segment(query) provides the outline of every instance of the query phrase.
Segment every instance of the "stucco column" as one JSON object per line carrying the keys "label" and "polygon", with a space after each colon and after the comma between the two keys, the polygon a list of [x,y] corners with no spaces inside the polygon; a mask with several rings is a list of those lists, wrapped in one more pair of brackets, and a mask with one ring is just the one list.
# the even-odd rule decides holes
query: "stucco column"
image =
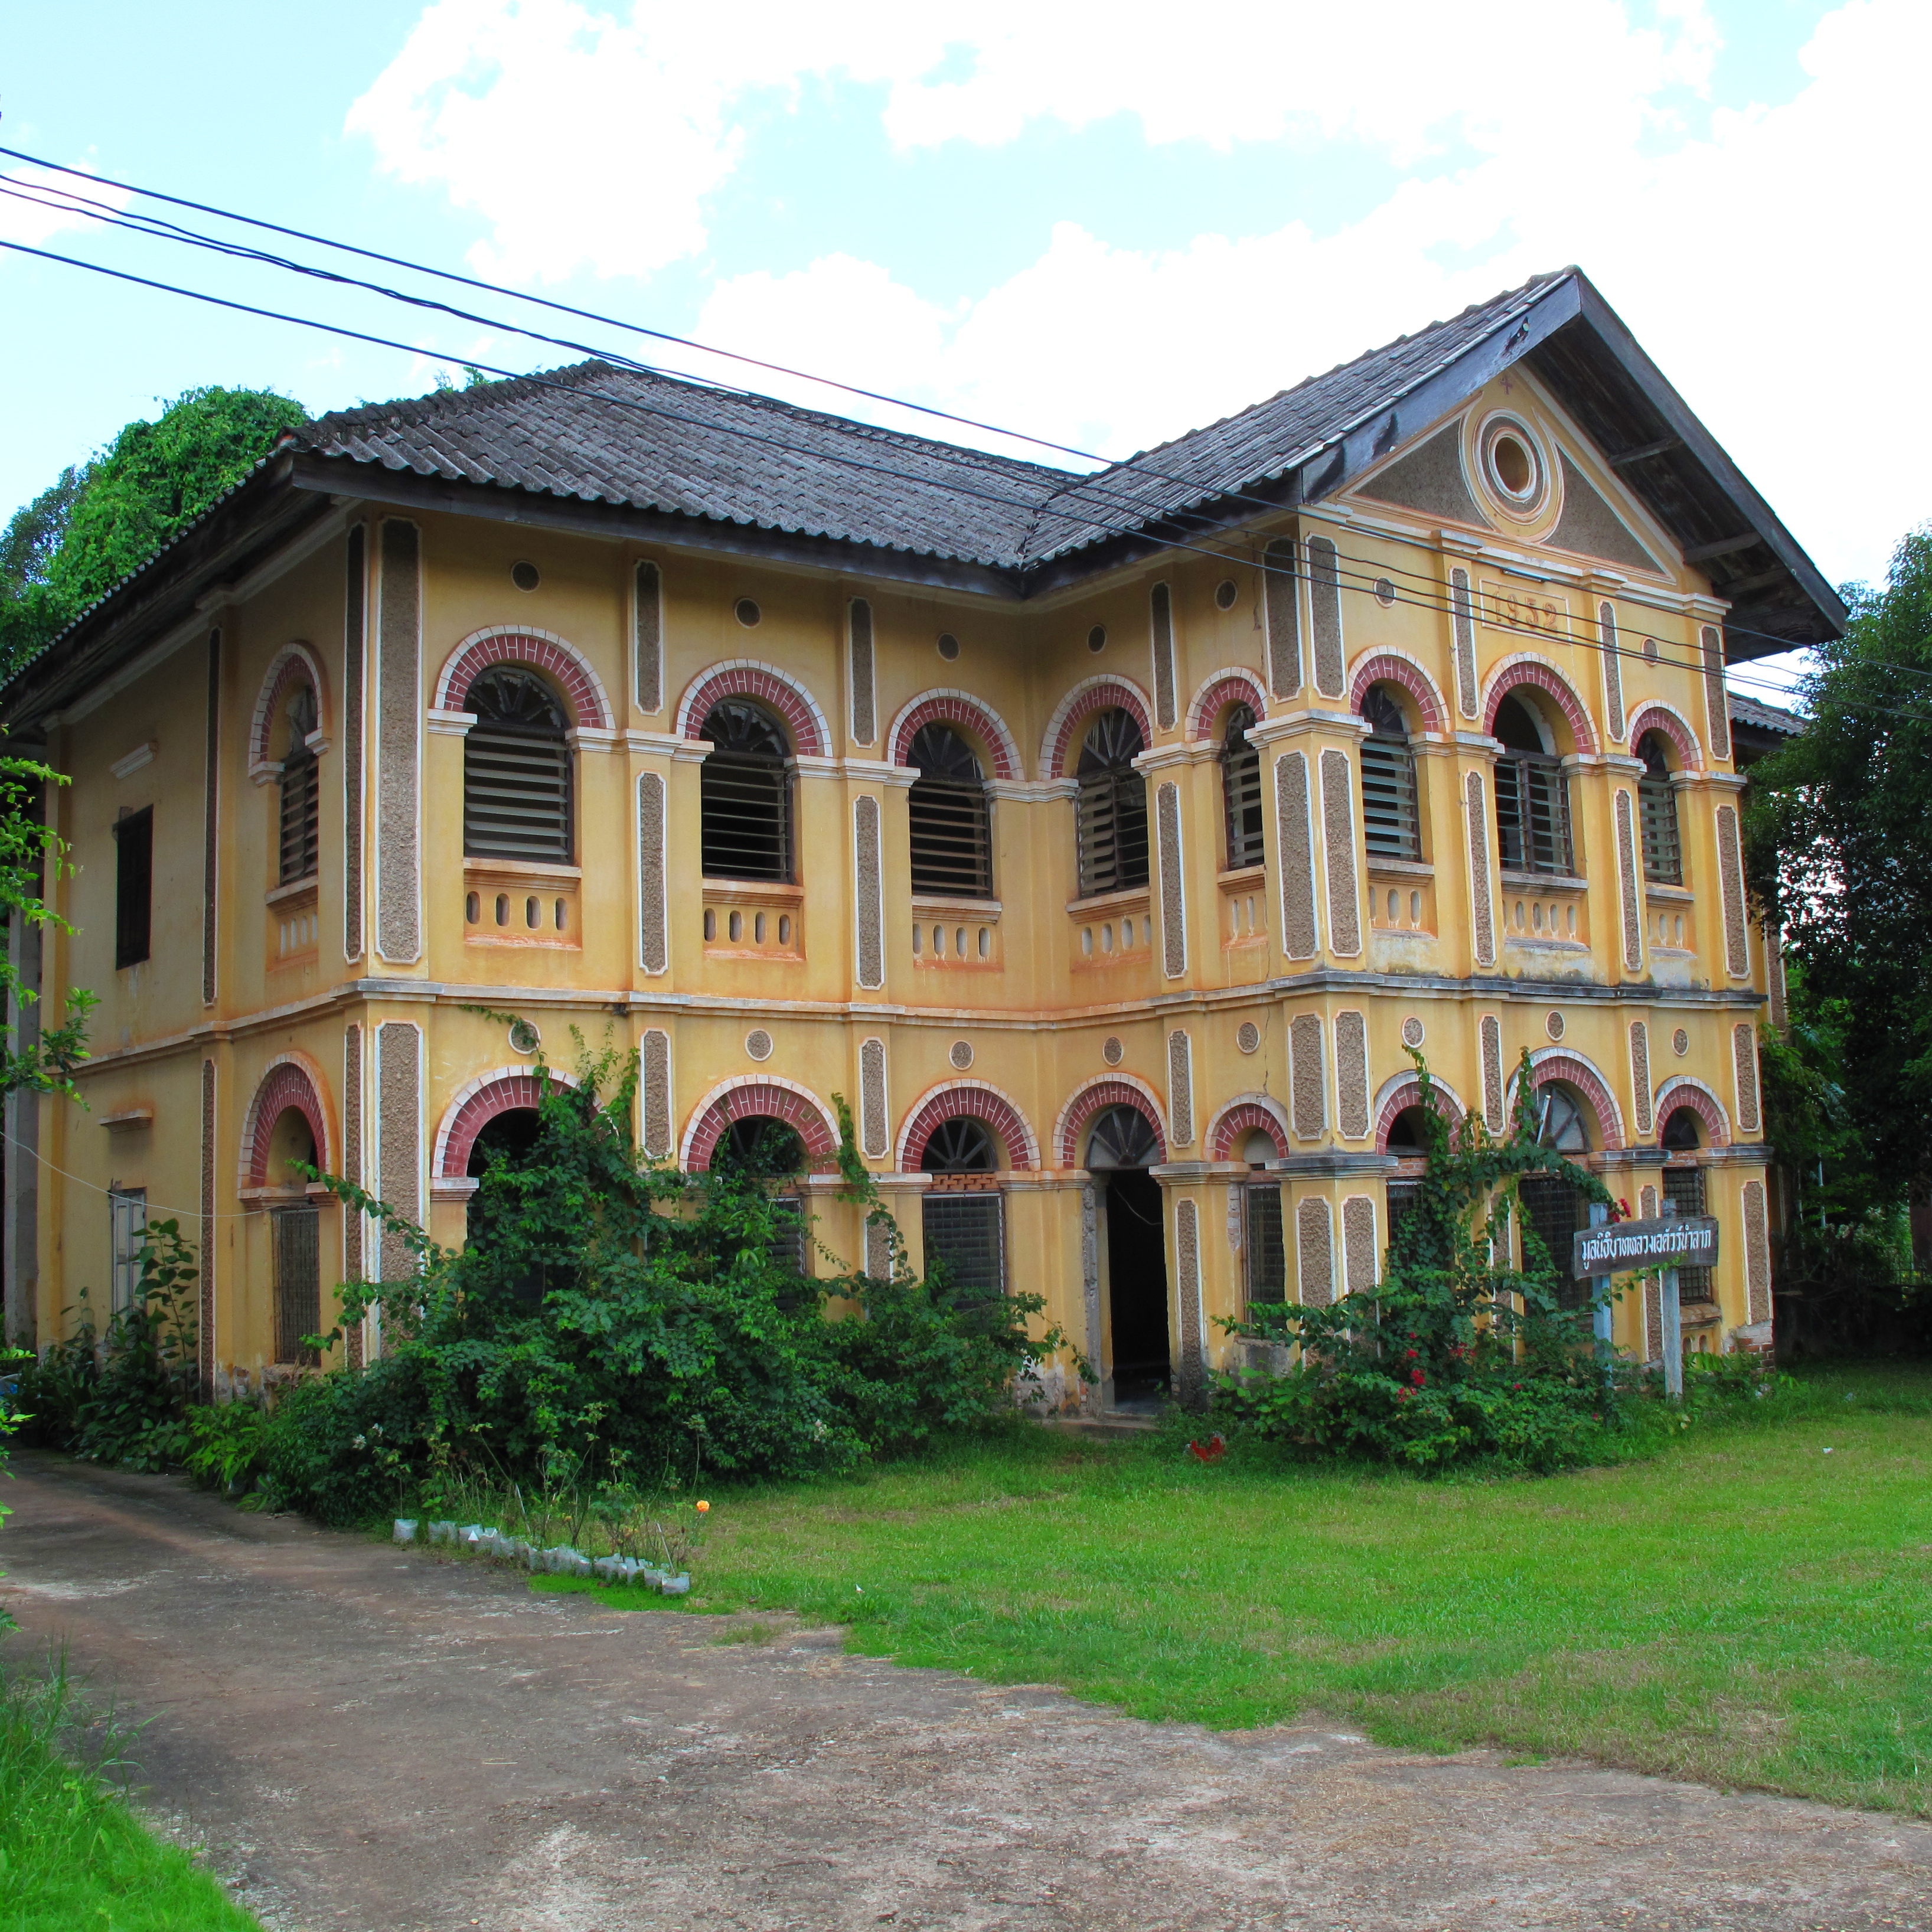
{"label": "stucco column", "polygon": [[1161,1186],[1167,1245],[1169,1318],[1169,1356],[1173,1393],[1184,1407],[1200,1409],[1208,1400],[1209,1346],[1204,1273],[1210,1237],[1220,1235],[1210,1196],[1220,1191],[1212,1186],[1208,1163],[1193,1161],[1166,1163],[1149,1170]]}

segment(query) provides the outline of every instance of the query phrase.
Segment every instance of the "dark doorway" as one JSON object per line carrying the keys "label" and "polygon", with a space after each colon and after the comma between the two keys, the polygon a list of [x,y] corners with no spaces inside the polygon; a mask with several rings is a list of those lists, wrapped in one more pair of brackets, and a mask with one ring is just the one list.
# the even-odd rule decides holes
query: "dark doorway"
{"label": "dark doorway", "polygon": [[1162,1190],[1147,1169],[1162,1158],[1155,1131],[1137,1110],[1123,1106],[1109,1109],[1096,1120],[1090,1139],[1087,1165],[1104,1185],[1107,1237],[1112,1400],[1116,1408],[1150,1406],[1167,1395],[1172,1382]]}
{"label": "dark doorway", "polygon": [[[466,1174],[472,1179],[480,1180],[493,1161],[515,1168],[526,1162],[539,1136],[542,1116],[535,1108],[514,1108],[494,1114],[478,1130],[466,1164]],[[544,1270],[535,1262],[515,1271],[502,1282],[514,1301],[532,1309],[541,1306],[546,1291]],[[484,1232],[481,1196],[472,1193],[466,1212],[466,1239],[476,1242]]]}

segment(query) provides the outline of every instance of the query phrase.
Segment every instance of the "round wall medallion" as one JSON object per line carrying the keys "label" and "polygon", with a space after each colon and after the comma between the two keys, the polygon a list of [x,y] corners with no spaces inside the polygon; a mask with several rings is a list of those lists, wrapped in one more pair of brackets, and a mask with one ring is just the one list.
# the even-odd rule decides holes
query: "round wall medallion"
{"label": "round wall medallion", "polygon": [[760,621],[762,614],[760,607],[754,599],[747,597],[738,599],[734,606],[734,614],[740,624],[747,628],[755,627]]}
{"label": "round wall medallion", "polygon": [[960,656],[961,646],[957,636],[950,633],[941,633],[936,643],[938,655],[944,660],[950,662],[956,660]]}
{"label": "round wall medallion", "polygon": [[1547,1015],[1546,1019],[1546,1030],[1551,1041],[1558,1041],[1563,1038],[1565,1030],[1565,1022],[1563,1015],[1558,1011],[1552,1010]]}
{"label": "round wall medallion", "polygon": [[1680,1028],[1673,1033],[1672,1043],[1673,1052],[1678,1057],[1687,1056],[1689,1048],[1689,1037],[1687,1030]]}
{"label": "round wall medallion", "polygon": [[1089,632],[1087,640],[1088,647],[1091,652],[1098,653],[1104,649],[1106,641],[1106,632],[1104,626],[1095,625]]}
{"label": "round wall medallion", "polygon": [[508,1040],[512,1050],[522,1056],[536,1053],[541,1044],[541,1032],[534,1023],[525,1018],[519,1018],[512,1022],[508,1030]]}
{"label": "round wall medallion", "polygon": [[1238,1030],[1236,1041],[1238,1049],[1244,1054],[1252,1054],[1258,1050],[1261,1040],[1259,1028],[1251,1020],[1241,1023]]}
{"label": "round wall medallion", "polygon": [[535,565],[527,561],[519,561],[512,565],[511,573],[513,584],[520,591],[532,592],[538,587],[541,581],[540,573]]}
{"label": "round wall medallion", "polygon": [[1550,493],[1550,478],[1546,461],[1537,439],[1524,424],[1512,416],[1498,416],[1484,425],[1479,436],[1478,453],[1483,479],[1492,495],[1506,511],[1521,518],[1532,516],[1542,508]]}
{"label": "round wall medallion", "polygon": [[1658,661],[1660,656],[1660,648],[1658,640],[1653,637],[1646,637],[1644,642],[1643,653],[1646,661],[1654,663]]}
{"label": "round wall medallion", "polygon": [[971,1066],[974,1059],[974,1049],[969,1042],[962,1040],[955,1042],[950,1050],[949,1058],[952,1065],[956,1069],[962,1071]]}
{"label": "round wall medallion", "polygon": [[748,1034],[745,1041],[745,1050],[748,1057],[757,1061],[762,1061],[769,1058],[773,1052],[774,1044],[771,1034],[764,1029],[757,1028]]}
{"label": "round wall medallion", "polygon": [[1238,587],[1233,580],[1224,580],[1217,585],[1214,595],[1216,607],[1225,611],[1232,608],[1237,600],[1238,594]]}
{"label": "round wall medallion", "polygon": [[1109,1036],[1102,1043],[1102,1058],[1108,1066],[1117,1066],[1120,1064],[1124,1055],[1124,1045],[1118,1037]]}
{"label": "round wall medallion", "polygon": [[1401,1036],[1403,1045],[1408,1048],[1418,1048],[1423,1044],[1425,1036],[1424,1024],[1418,1018],[1412,1016],[1405,1019],[1402,1028]]}
{"label": "round wall medallion", "polygon": [[1396,588],[1392,580],[1384,577],[1376,580],[1374,586],[1374,593],[1378,603],[1384,608],[1392,607],[1396,601]]}

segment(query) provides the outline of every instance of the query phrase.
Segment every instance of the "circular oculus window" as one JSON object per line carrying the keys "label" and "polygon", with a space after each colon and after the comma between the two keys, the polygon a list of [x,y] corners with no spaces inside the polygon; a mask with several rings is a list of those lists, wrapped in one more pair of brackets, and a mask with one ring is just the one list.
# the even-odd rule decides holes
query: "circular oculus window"
{"label": "circular oculus window", "polygon": [[734,614],[738,621],[746,628],[754,627],[760,622],[762,613],[758,604],[752,598],[740,598],[734,604]]}
{"label": "circular oculus window", "polygon": [[1109,1036],[1104,1042],[1102,1048],[1102,1058],[1108,1066],[1118,1066],[1124,1056],[1124,1046],[1118,1036]]}
{"label": "circular oculus window", "polygon": [[1107,634],[1104,626],[1096,625],[1089,632],[1087,640],[1088,647],[1090,652],[1097,654],[1104,649],[1107,640]]}
{"label": "circular oculus window", "polygon": [[1214,600],[1217,607],[1224,611],[1232,609],[1236,602],[1238,594],[1238,587],[1233,580],[1224,580],[1218,584],[1214,594]]}
{"label": "circular oculus window", "polygon": [[510,572],[514,587],[526,592],[535,591],[541,580],[540,572],[534,564],[527,561],[519,561],[513,564]]}
{"label": "circular oculus window", "polygon": [[950,633],[941,633],[937,640],[938,653],[943,659],[948,662],[957,661],[961,652],[961,645],[956,636]]}
{"label": "circular oculus window", "polygon": [[1481,436],[1480,454],[1483,477],[1490,490],[1505,508],[1520,515],[1531,515],[1542,508],[1548,490],[1548,472],[1538,443],[1526,428],[1513,418],[1501,418],[1485,427]]}

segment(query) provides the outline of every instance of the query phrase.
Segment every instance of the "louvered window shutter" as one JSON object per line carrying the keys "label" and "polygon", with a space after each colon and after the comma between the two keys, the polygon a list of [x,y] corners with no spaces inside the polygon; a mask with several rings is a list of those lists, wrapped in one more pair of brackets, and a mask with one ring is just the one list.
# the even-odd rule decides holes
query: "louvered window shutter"
{"label": "louvered window shutter", "polygon": [[982,769],[965,741],[944,725],[928,725],[916,734],[910,760],[921,773],[908,798],[911,883],[915,892],[980,898],[991,898],[993,890],[989,815]]}
{"label": "louvered window shutter", "polygon": [[547,687],[531,674],[506,668],[484,673],[472,687],[468,703],[478,718],[465,738],[464,848],[466,855],[549,863],[569,863],[572,860],[571,760],[562,710]]}

